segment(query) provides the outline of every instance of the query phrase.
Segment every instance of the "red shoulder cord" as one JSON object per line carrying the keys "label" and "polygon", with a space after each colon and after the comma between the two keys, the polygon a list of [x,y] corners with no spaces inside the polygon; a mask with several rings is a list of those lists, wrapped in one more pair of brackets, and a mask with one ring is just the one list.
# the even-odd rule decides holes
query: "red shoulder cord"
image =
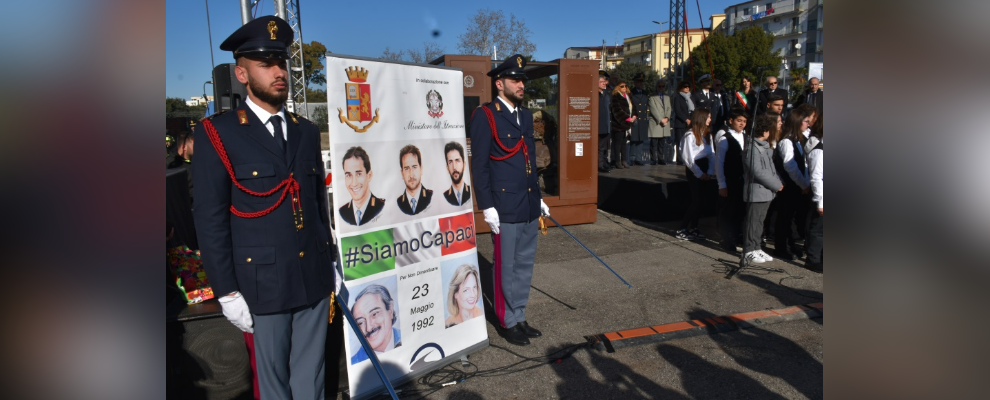
{"label": "red shoulder cord", "polygon": [[[493,155],[489,155],[492,160],[503,161],[517,155],[520,149],[523,151],[525,159],[527,174],[528,175],[530,171],[528,151],[528,147],[525,143],[525,139],[521,137],[519,142],[511,149],[504,145],[499,139],[493,114],[486,106],[479,107],[484,110],[486,116],[491,129],[492,135],[495,141],[502,150],[508,153],[507,155],[499,157]],[[473,118],[477,110],[475,110],[472,115]]]}
{"label": "red shoulder cord", "polygon": [[272,206],[264,210],[256,212],[243,212],[238,210],[231,204],[230,211],[236,216],[243,218],[258,218],[269,214],[280,206],[285,199],[286,194],[290,194],[293,200],[292,205],[294,217],[296,221],[297,230],[302,228],[301,206],[300,205],[297,216],[297,205],[299,197],[300,185],[290,173],[290,177],[284,180],[278,185],[272,189],[266,192],[255,192],[243,186],[236,178],[223,144],[216,130],[211,121],[207,119],[203,121],[204,127],[210,140],[217,152],[229,174],[233,183],[242,191],[253,196],[262,197],[267,197],[282,189],[281,195],[277,202]]}

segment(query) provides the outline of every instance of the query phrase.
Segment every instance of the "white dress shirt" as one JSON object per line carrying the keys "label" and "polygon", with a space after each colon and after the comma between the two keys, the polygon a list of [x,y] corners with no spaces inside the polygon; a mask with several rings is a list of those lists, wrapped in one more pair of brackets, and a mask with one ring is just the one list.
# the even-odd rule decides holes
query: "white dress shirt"
{"label": "white dress shirt", "polygon": [[245,102],[248,107],[264,124],[274,139],[274,128],[269,121],[273,115],[278,115],[282,119],[282,132],[288,142],[287,133],[287,124],[284,112],[284,108],[279,110],[277,114],[272,114],[262,108],[256,104],[248,97]]}
{"label": "white dress shirt", "polygon": [[[807,165],[803,148],[797,145],[798,151],[803,154],[794,155],[794,151],[795,147],[791,139],[785,138],[780,141],[777,146],[782,158],[784,168],[788,176],[803,190],[809,188],[810,182],[807,173]],[[801,173],[798,163],[805,164],[805,172]]]}
{"label": "white dress shirt", "polygon": [[514,115],[516,119],[517,125],[521,125],[521,122],[519,116],[517,107],[514,107],[508,104],[506,100],[502,99],[501,96],[497,96],[498,100],[507,108],[510,113]]}
{"label": "white dress shirt", "polygon": [[[714,175],[714,155],[711,144],[707,139],[703,139],[702,144],[698,146],[692,131],[688,130],[684,135],[681,145],[681,155],[685,166],[691,170],[696,177],[700,178],[707,173],[709,175]],[[695,161],[704,158],[708,158],[708,171],[702,171]]]}
{"label": "white dress shirt", "polygon": [[823,150],[817,149],[809,152],[808,159],[812,197],[812,201],[817,203],[817,209],[823,209]]}

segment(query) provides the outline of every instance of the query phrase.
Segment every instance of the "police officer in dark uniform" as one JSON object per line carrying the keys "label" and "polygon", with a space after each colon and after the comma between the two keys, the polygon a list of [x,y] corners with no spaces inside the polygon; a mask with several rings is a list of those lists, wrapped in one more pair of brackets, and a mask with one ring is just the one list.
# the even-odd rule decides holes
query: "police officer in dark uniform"
{"label": "police officer in dark uniform", "polygon": [[646,78],[644,73],[640,72],[633,77],[634,87],[631,92],[630,97],[633,107],[633,115],[637,116],[631,131],[630,141],[629,160],[630,164],[639,165],[644,165],[649,164],[648,147],[644,150],[643,145],[649,141],[649,99],[650,93],[645,89],[644,84]]}
{"label": "police officer in dark uniform", "polygon": [[237,79],[247,86],[248,99],[235,110],[213,116],[201,122],[194,132],[202,148],[193,169],[197,203],[195,220],[204,266],[214,291],[219,296],[224,315],[241,330],[254,334],[258,379],[261,397],[267,399],[315,399],[324,396],[324,360],[331,295],[337,279],[334,266],[336,250],[331,242],[328,209],[318,128],[312,123],[284,109],[288,94],[287,49],[294,35],[290,25],[278,17],[266,16],[252,21],[239,28],[220,45],[221,49],[234,52]]}
{"label": "police officer in dark uniform", "polygon": [[521,107],[526,77],[524,70],[526,60],[519,54],[510,57],[487,74],[495,81],[498,97],[475,111],[471,121],[472,166],[477,203],[493,233],[494,249],[495,286],[493,303],[500,325],[496,330],[510,343],[523,346],[530,343],[529,338],[542,336],[541,332],[528,324],[526,312],[535,259],[540,212],[549,216],[549,209],[542,200],[537,177],[533,117],[530,111]]}

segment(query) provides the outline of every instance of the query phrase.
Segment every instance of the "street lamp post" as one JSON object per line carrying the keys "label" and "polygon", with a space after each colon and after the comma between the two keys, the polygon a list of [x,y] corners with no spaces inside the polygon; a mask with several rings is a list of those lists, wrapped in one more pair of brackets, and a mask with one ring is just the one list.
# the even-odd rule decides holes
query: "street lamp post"
{"label": "street lamp post", "polygon": [[209,101],[207,96],[206,93],[205,86],[208,84],[212,85],[214,83],[211,81],[205,81],[203,85],[203,97],[204,101],[208,104]]}

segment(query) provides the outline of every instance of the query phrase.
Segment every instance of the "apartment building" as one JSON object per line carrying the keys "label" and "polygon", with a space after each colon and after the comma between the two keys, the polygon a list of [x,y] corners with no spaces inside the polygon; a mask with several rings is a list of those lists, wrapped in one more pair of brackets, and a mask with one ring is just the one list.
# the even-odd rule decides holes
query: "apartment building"
{"label": "apartment building", "polygon": [[[779,50],[790,68],[808,67],[811,62],[823,62],[823,0],[754,0],[727,7],[724,12],[728,19],[725,28],[727,34],[732,35],[738,30],[756,26],[775,35],[774,50]],[[786,73],[782,68],[781,76]]]}
{"label": "apartment building", "polygon": [[[623,41],[623,57],[625,62],[649,65],[658,75],[663,76],[670,72],[672,67],[671,63],[672,59],[670,50],[671,30],[628,38]],[[689,59],[691,52],[695,50],[711,32],[711,28],[694,28],[688,30],[682,51],[682,55],[685,62]],[[710,16],[710,24],[717,29],[722,29],[726,15],[720,14]]]}
{"label": "apartment building", "polygon": [[[598,60],[601,64],[603,53],[603,46],[591,46],[587,47],[572,47],[565,50],[564,58],[571,59],[583,59]],[[623,62],[623,52],[624,46],[615,45],[617,46],[604,46],[605,62],[605,68],[610,70],[615,68],[619,64]]]}

